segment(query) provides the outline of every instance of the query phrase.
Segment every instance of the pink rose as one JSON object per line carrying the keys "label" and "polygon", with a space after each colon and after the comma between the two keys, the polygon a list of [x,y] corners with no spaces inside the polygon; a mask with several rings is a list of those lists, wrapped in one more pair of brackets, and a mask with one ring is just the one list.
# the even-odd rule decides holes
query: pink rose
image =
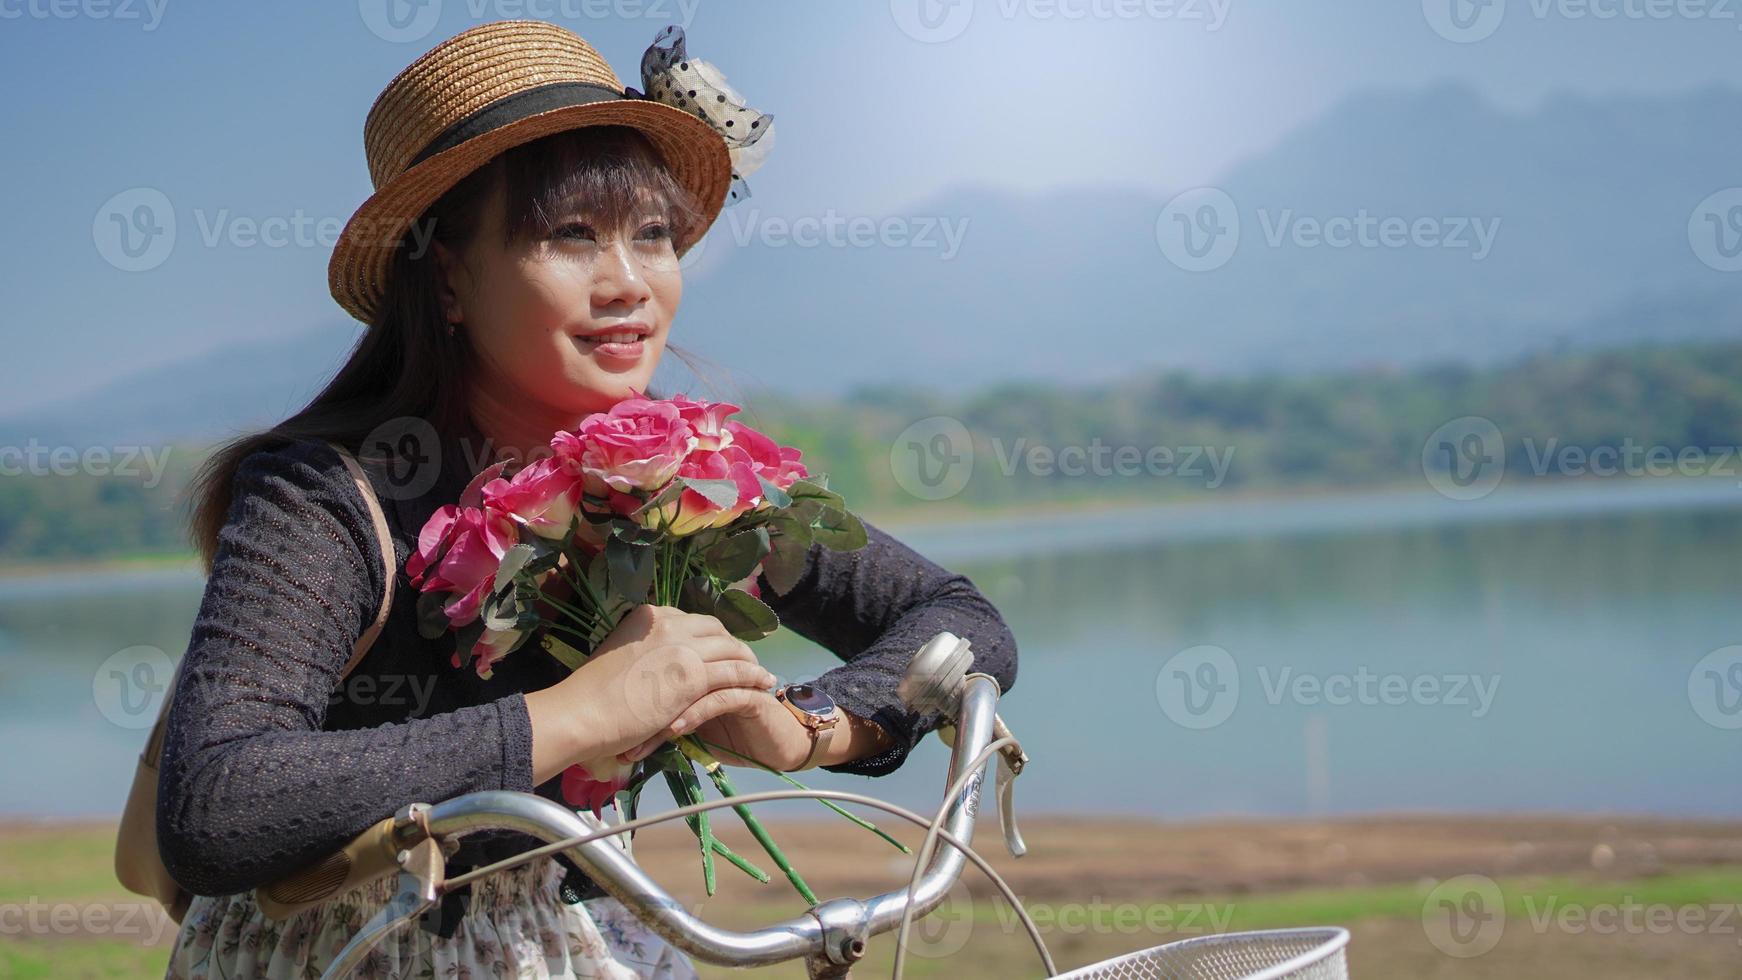
{"label": "pink rose", "polygon": [[588,807],[597,816],[602,816],[601,811],[605,804],[611,802],[617,792],[626,786],[634,770],[634,763],[622,763],[612,757],[569,766],[562,774],[561,794],[572,807]]}
{"label": "pink rose", "polygon": [[734,482],[737,496],[733,504],[721,507],[696,490],[685,487],[676,499],[641,515],[642,525],[661,528],[678,537],[727,524],[762,501],[762,490],[749,457],[738,447],[732,446],[719,452],[695,451],[685,460],[678,472],[677,476],[693,479],[729,479]]}
{"label": "pink rose", "polygon": [[732,448],[743,451],[752,464],[753,471],[781,489],[786,490],[798,479],[809,476],[807,468],[799,461],[801,453],[797,448],[780,446],[772,439],[759,431],[734,421],[727,421],[723,425],[732,436]]}
{"label": "pink rose", "polygon": [[656,490],[668,483],[687,454],[697,445],[697,437],[672,403],[633,397],[616,403],[608,413],[596,413],[584,419],[574,432],[559,432],[550,443],[559,455],[578,461],[583,471],[612,488],[623,492]]}
{"label": "pink rose", "polygon": [[739,411],[739,407],[730,403],[694,401],[682,395],[674,395],[670,401],[677,409],[681,418],[690,426],[698,440],[696,449],[717,451],[732,444],[732,433],[723,427],[727,417]]}
{"label": "pink rose", "polygon": [[490,679],[493,675],[494,664],[504,658],[519,640],[523,631],[513,630],[498,631],[485,628],[471,650],[478,676],[484,679]]}
{"label": "pink rose", "polygon": [[550,539],[562,539],[581,504],[583,489],[583,476],[573,461],[565,457],[548,457],[532,463],[507,480],[497,478],[485,484],[482,491],[485,505],[511,516],[539,536]]}
{"label": "pink rose", "polygon": [[453,628],[463,627],[476,618],[506,551],[517,542],[514,521],[507,515],[489,508],[460,508],[449,504],[436,511],[420,531],[418,551],[406,562],[412,583],[425,592],[440,591],[454,594],[458,597],[443,608]]}

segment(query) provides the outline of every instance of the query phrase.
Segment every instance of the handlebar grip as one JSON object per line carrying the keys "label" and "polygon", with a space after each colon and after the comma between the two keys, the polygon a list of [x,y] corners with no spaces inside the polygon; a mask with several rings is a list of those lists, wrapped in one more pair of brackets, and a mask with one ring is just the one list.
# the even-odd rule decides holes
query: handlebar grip
{"label": "handlebar grip", "polygon": [[390,816],[365,830],[344,847],[316,863],[276,881],[257,887],[254,891],[255,903],[267,917],[277,920],[285,919],[306,908],[398,870],[398,853],[405,846],[396,827],[398,817]]}

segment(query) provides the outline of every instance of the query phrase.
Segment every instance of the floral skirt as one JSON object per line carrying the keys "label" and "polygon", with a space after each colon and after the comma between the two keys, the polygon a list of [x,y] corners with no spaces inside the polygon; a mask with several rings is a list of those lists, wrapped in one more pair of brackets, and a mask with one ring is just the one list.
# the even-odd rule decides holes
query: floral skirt
{"label": "floral skirt", "polygon": [[[583,978],[688,980],[697,976],[688,957],[655,934],[614,898],[603,896],[570,905],[558,893],[566,869],[554,859],[546,858],[473,880],[470,899],[451,938],[443,938],[413,922],[398,927],[381,940],[354,975],[358,978]],[[280,921],[264,917],[249,892],[219,897],[195,896],[184,918],[166,971],[166,980],[316,980],[344,945],[391,898],[398,876],[391,874]]]}

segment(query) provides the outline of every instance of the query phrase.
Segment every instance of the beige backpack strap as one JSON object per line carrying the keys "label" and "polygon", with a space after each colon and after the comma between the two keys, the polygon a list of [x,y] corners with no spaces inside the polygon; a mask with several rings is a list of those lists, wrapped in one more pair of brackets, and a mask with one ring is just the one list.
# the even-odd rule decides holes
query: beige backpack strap
{"label": "beige backpack strap", "polygon": [[380,547],[384,569],[384,591],[374,620],[357,639],[351,659],[345,666],[341,676],[347,676],[360,662],[382,630],[388,618],[395,589],[397,562],[387,520],[376,493],[358,461],[347,449],[336,443],[331,443],[347,467],[369,511]]}

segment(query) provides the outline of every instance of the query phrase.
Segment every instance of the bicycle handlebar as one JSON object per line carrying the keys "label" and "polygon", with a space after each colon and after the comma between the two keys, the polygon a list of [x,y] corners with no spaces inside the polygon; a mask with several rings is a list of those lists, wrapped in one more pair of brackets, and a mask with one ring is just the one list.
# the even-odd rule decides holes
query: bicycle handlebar
{"label": "bicycle handlebar", "polygon": [[[635,912],[668,942],[703,961],[730,966],[762,966],[804,957],[814,964],[850,965],[862,955],[866,938],[898,927],[909,904],[906,886],[863,901],[847,898],[824,901],[800,916],[747,933],[718,928],[694,916],[644,873],[606,831],[612,829],[591,815],[529,792],[481,791],[434,804],[413,804],[368,829],[340,851],[308,869],[255,890],[262,912],[280,920],[368,881],[400,871],[400,890],[330,964],[327,976],[339,976],[388,931],[435,903],[444,874],[438,849],[450,852],[464,834],[488,830],[515,830],[551,843],[589,837],[562,850],[607,892]],[[942,830],[963,848],[971,847],[981,787],[994,760],[985,750],[999,737],[1009,735],[995,714],[1001,691],[995,677],[967,672],[966,642],[942,632],[915,657],[903,690],[904,701],[954,717],[954,734],[940,731],[952,749],[945,789],[962,782],[960,796],[945,807]],[[936,850],[912,894],[912,917],[921,917],[939,906],[964,869],[965,852],[953,846]],[[1007,804],[1009,781],[1027,759],[1010,739],[999,761],[1005,782],[999,805],[1006,842],[1015,856],[1024,851]],[[926,701],[912,695],[923,687]]]}
{"label": "bicycle handlebar", "polygon": [[[838,930],[844,940],[891,931],[899,923],[906,897],[904,887],[862,902],[844,898],[822,903],[806,914],[747,933],[719,928],[693,915],[650,878],[621,848],[605,837],[573,846],[564,851],[612,896],[624,903],[665,939],[691,955],[711,963],[739,966],[763,966],[826,952],[825,939]],[[552,842],[605,830],[602,822],[541,796],[504,791],[481,791],[430,806],[425,815],[429,832],[441,839],[481,830],[511,829]],[[999,694],[997,682],[988,675],[976,674],[967,678],[947,784],[962,776],[961,770],[992,740],[993,720]],[[953,847],[937,850],[914,896],[914,916],[921,916],[940,905],[964,868],[965,857]],[[992,759],[981,762],[979,779],[971,779],[947,819],[945,829],[965,843],[971,843],[981,782]],[[863,926],[833,921],[857,904]]]}

